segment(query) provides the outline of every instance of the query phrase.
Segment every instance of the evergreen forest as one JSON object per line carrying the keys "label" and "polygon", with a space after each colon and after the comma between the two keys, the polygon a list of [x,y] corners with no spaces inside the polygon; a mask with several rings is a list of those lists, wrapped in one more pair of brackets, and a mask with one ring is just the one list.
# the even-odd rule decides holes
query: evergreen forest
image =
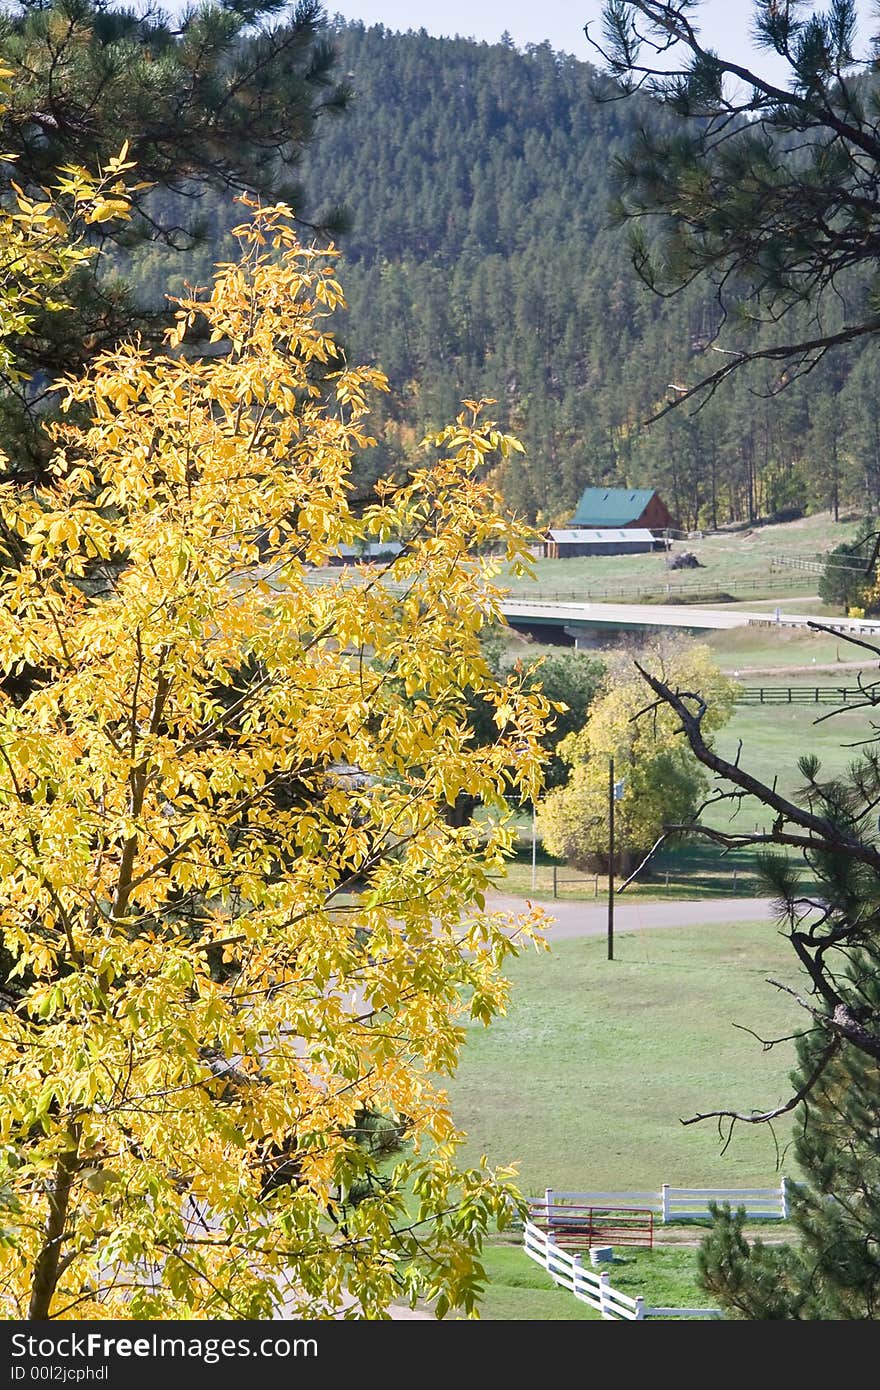
{"label": "evergreen forest", "polygon": [[[682,528],[713,527],[828,508],[834,517],[876,511],[880,497],[880,402],[873,378],[877,346],[870,338],[836,351],[808,374],[786,385],[777,364],[757,364],[737,373],[697,409],[692,400],[646,428],[644,422],[722,361],[716,351],[781,337],[817,318],[831,327],[865,292],[855,275],[839,298],[793,311],[785,327],[720,321],[720,306],[702,282],[664,299],[640,283],[631,263],[627,233],[613,223],[614,161],[627,151],[642,121],[668,122],[672,117],[645,101],[614,101],[610,84],[588,63],[538,44],[520,52],[511,42],[481,43],[335,21],[338,68],[355,90],[348,109],[323,119],[299,166],[304,201],[296,211],[318,239],[333,225],[342,256],[349,311],[336,325],[351,360],[380,366],[390,378],[381,441],[369,455],[368,476],[406,469],[424,432],[457,414],[462,398],[495,398],[494,415],[522,438],[528,452],[505,463],[500,480],[508,505],[539,524],[565,522],[585,485],[657,486]],[[198,212],[203,238],[187,256],[148,242],[129,265],[144,303],[158,305],[170,284],[206,283],[242,210],[210,190],[181,204],[183,217]]]}

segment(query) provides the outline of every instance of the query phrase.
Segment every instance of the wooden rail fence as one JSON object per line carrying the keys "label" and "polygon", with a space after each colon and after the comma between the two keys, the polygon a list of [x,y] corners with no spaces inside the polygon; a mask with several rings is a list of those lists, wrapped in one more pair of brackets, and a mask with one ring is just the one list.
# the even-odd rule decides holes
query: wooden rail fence
{"label": "wooden rail fence", "polygon": [[655,1192],[574,1192],[546,1189],[543,1202],[535,1203],[535,1207],[545,1210],[564,1209],[567,1204],[590,1207],[609,1206],[619,1213],[628,1210],[641,1212],[650,1211],[663,1222],[672,1222],[710,1219],[709,1203],[728,1203],[733,1210],[744,1206],[748,1221],[788,1220],[790,1200],[790,1181],[783,1175],[778,1186],[773,1188],[727,1189],[674,1187],[665,1183]]}
{"label": "wooden rail fence", "polygon": [[823,704],[844,705],[849,703],[862,702],[866,699],[866,691],[857,685],[840,687],[834,686],[777,686],[741,687],[736,703],[769,705],[788,704]]}
{"label": "wooden rail fence", "polygon": [[[580,890],[598,900],[601,885],[604,892],[608,877],[604,874],[572,871],[567,865],[537,865],[532,884],[532,892],[544,891],[549,886],[554,900],[559,898],[560,891]],[[718,876],[725,873],[731,894],[753,895],[761,883],[755,872],[735,866],[728,866],[719,861],[716,867]],[[687,881],[687,871],[663,869],[654,871],[651,887],[668,889],[681,880]],[[492,875],[493,879],[503,891],[504,880],[503,875]],[[761,828],[756,824],[756,832]]]}
{"label": "wooden rail fence", "polygon": [[823,573],[825,568],[824,558],[816,559],[804,556],[776,553],[769,556],[771,568],[794,568],[809,573],[818,575]]}
{"label": "wooden rail fence", "polygon": [[523,1235],[523,1249],[527,1256],[545,1269],[556,1284],[568,1290],[580,1301],[598,1311],[604,1320],[643,1320],[651,1318],[718,1318],[723,1316],[720,1310],[708,1308],[696,1309],[651,1307],[646,1305],[642,1296],[632,1297],[614,1289],[609,1271],[597,1273],[583,1267],[582,1256],[560,1247],[549,1232],[542,1229],[530,1220],[525,1221]]}
{"label": "wooden rail fence", "polygon": [[518,600],[540,602],[583,602],[622,599],[634,602],[646,599],[660,600],[684,596],[692,601],[717,601],[720,594],[748,593],[773,595],[787,593],[791,590],[791,579],[772,578],[766,579],[721,576],[709,579],[682,581],[647,580],[620,584],[588,583],[568,590],[547,587],[538,581],[526,591],[522,589],[510,592],[508,596],[512,601]]}

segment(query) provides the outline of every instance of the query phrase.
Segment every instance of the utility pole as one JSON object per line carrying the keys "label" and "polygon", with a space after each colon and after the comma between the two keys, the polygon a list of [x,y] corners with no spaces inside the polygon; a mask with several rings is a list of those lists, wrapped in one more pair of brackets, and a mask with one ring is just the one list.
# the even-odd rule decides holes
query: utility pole
{"label": "utility pole", "polygon": [[608,811],[609,833],[608,882],[607,939],[607,957],[609,961],[613,960],[614,900],[614,806],[615,799],[614,759],[610,756],[609,764]]}
{"label": "utility pole", "polygon": [[536,857],[536,842],[537,838],[536,829],[536,807],[533,801],[532,812],[532,855],[531,876],[532,890],[535,891],[537,884]]}

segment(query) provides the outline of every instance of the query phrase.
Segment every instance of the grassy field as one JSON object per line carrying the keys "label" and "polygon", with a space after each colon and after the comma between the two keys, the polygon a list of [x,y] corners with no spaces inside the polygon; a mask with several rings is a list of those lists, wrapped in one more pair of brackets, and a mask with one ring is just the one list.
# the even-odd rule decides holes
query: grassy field
{"label": "grassy field", "polygon": [[806,570],[773,564],[774,555],[815,559],[856,534],[857,522],[833,523],[826,512],[787,524],[713,535],[674,543],[673,552],[685,550],[695,553],[703,568],[670,572],[663,552],[632,556],[592,557],[537,561],[535,581],[511,576],[512,591],[534,595],[577,594],[637,585],[663,592],[666,585],[699,586],[709,593],[729,593],[740,599],[815,594],[817,577]]}
{"label": "grassy field", "polygon": [[[673,1185],[769,1186],[778,1181],[776,1145],[768,1126],[738,1126],[726,1153],[713,1121],[684,1126],[681,1119],[727,1105],[745,1109],[773,1105],[787,1097],[793,1052],[789,1043],[765,1053],[746,1027],[766,1038],[785,1035],[801,1022],[796,1004],[764,982],[768,974],[790,984],[797,980],[793,955],[771,926],[742,926],[621,933],[614,963],[606,960],[603,940],[561,941],[550,953],[531,953],[510,965],[513,990],[509,1013],[489,1029],[469,1026],[460,1071],[448,1084],[454,1117],[468,1135],[465,1157],[475,1161],[483,1153],[495,1164],[517,1163],[522,1191],[538,1195],[548,1186],[574,1190],[652,1190],[665,1181]],[[783,1120],[775,1131],[783,1153],[790,1128]]]}
{"label": "grassy field", "polygon": [[[517,1161],[521,1190],[539,1196],[547,1185],[569,1190],[653,1190],[661,1185],[773,1186],[791,1165],[786,1149],[792,1122],[779,1122],[774,1134],[766,1127],[739,1126],[726,1150],[713,1120],[686,1127],[679,1122],[695,1113],[731,1104],[744,1109],[772,1104],[788,1095],[788,1074],[793,1058],[790,1043],[765,1053],[746,1027],[766,1037],[790,1033],[799,1010],[765,982],[767,974],[792,984],[797,974],[790,951],[769,926],[735,926],[620,934],[616,962],[606,962],[603,941],[562,942],[550,952],[522,957],[508,969],[514,987],[508,1015],[488,1029],[470,1027],[460,1071],[448,1086],[455,1118],[468,1134],[464,1158],[474,1160],[484,1153],[499,1166]],[[657,1306],[706,1307],[711,1301],[696,1286],[696,1246],[702,1227],[659,1227],[654,1251],[617,1250],[610,1271],[615,1288]],[[514,1244],[497,1242],[483,1252],[489,1282],[480,1315],[489,1320],[597,1320],[599,1315],[562,1290]],[[778,1239],[787,1228],[776,1224],[759,1228],[763,1238]]]}
{"label": "grassy field", "polygon": [[817,723],[818,715],[829,713],[831,706],[817,711],[815,707],[784,704],[773,708],[757,705],[737,705],[730,720],[716,735],[716,746],[721,754],[729,758],[735,758],[739,741],[743,741],[741,764],[759,776],[766,776],[770,770],[778,776],[778,788],[785,795],[791,795],[802,785],[803,779],[797,768],[797,760],[803,753],[812,752],[819,757],[825,774],[834,775],[846,770],[859,752],[851,745],[871,734],[869,718],[877,716],[863,709],[846,709]]}
{"label": "grassy field", "polygon": [[[763,892],[752,850],[738,850],[724,856],[711,842],[691,840],[671,845],[657,855],[649,868],[625,889],[627,898],[641,901],[760,896]],[[508,863],[506,873],[496,879],[497,890],[518,896],[561,901],[592,901],[606,898],[607,875],[580,872],[553,860],[538,846],[533,869],[529,831],[523,828],[518,855]]]}
{"label": "grassy field", "polygon": [[[481,1318],[491,1320],[600,1320],[600,1314],[554,1284],[549,1275],[515,1245],[496,1245],[486,1248],[484,1262],[490,1283],[481,1305]],[[613,1261],[605,1265],[615,1289],[632,1297],[642,1296],[648,1306],[698,1308],[712,1306],[709,1297],[697,1286],[695,1248],[664,1248],[651,1250],[617,1250]]]}
{"label": "grassy field", "polygon": [[485,1247],[483,1261],[489,1282],[480,1304],[480,1315],[483,1320],[529,1321],[562,1320],[600,1320],[599,1314],[554,1284],[550,1276],[516,1245],[494,1245]]}
{"label": "grassy field", "polygon": [[[839,673],[833,669],[820,671],[816,677],[819,684],[854,683],[854,672],[847,666],[852,663],[877,667],[878,659],[839,636],[799,629],[745,627],[702,634],[699,640],[709,647],[717,664],[723,671],[741,677],[746,684],[760,684],[759,675],[763,672],[800,672],[805,680],[812,680],[811,666],[840,667]],[[785,674],[774,683],[787,683],[789,677]]]}
{"label": "grassy field", "polygon": [[[791,704],[775,706],[737,705],[728,724],[715,736],[718,753],[734,762],[741,747],[740,764],[759,777],[765,777],[771,768],[781,794],[799,800],[804,781],[796,762],[805,751],[818,755],[824,776],[844,774],[859,753],[852,745],[871,732],[866,711],[848,709],[822,719],[832,707]],[[628,896],[649,899],[755,895],[764,892],[758,877],[754,851],[745,849],[725,854],[710,842],[695,840],[672,842],[653,860],[650,872],[625,889]],[[554,883],[553,861],[538,844],[534,873],[532,868],[531,819],[520,817],[520,849],[497,885],[505,891],[524,896],[551,897]],[[736,803],[719,804],[706,811],[705,822],[719,829],[747,832],[768,827],[773,816],[759,803],[745,799],[736,811]],[[591,900],[605,893],[604,877],[579,873],[563,864],[556,864],[556,888],[559,899]]]}

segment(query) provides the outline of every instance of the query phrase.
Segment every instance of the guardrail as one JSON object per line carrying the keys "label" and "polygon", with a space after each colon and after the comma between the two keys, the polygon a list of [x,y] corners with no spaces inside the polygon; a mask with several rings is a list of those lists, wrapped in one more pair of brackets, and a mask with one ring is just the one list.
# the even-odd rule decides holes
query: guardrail
{"label": "guardrail", "polygon": [[874,636],[880,633],[880,619],[870,618],[807,618],[782,614],[778,608],[775,615],[769,615],[765,618],[753,616],[748,619],[748,627],[773,628],[788,627],[796,630],[808,628],[814,623],[820,625],[823,631],[837,633],[844,635],[848,633]]}

